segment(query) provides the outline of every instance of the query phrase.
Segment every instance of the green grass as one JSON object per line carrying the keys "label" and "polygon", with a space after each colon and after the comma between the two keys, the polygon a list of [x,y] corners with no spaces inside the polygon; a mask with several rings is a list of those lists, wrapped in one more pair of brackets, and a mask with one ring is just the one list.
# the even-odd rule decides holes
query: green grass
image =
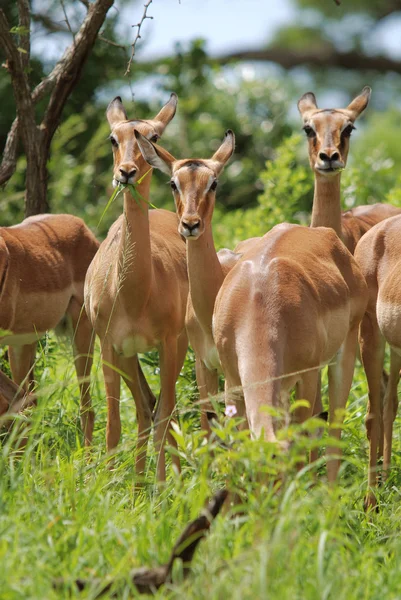
{"label": "green grass", "polygon": [[[263,442],[251,442],[246,434],[236,432],[234,419],[216,427],[215,440],[208,444],[199,429],[192,355],[188,357],[178,384],[178,425],[176,433],[183,470],[179,477],[170,469],[165,487],[158,489],[155,484],[155,458],[151,448],[144,492],[134,494],[133,450],[136,434],[134,403],[124,388],[121,402],[123,429],[115,470],[108,470],[105,452],[106,409],[99,359],[95,360],[93,395],[96,418],[94,446],[90,461],[83,450],[78,415],[79,394],[68,349],[51,336],[43,347],[37,371],[41,392],[39,406],[33,411],[28,446],[21,457],[16,452],[13,437],[3,437],[0,460],[0,599],[79,597],[72,585],[74,578],[113,578],[121,598],[136,597],[128,579],[131,568],[165,562],[175,541],[188,520],[196,516],[211,493],[226,483],[244,499],[243,507],[228,506],[228,510],[217,518],[207,539],[201,543],[194,559],[192,575],[184,581],[178,567],[175,573],[175,582],[157,593],[159,598],[239,599],[328,599],[399,598],[401,594],[401,512],[400,494],[401,444],[397,423],[394,444],[394,465],[389,482],[379,490],[380,512],[366,516],[361,505],[366,486],[367,443],[365,434],[366,382],[360,366],[356,371],[343,435],[345,457],[338,486],[330,490],[325,483],[324,465],[319,465],[316,483],[309,467],[298,473],[295,467],[298,458],[313,442],[303,434],[305,427],[291,427],[286,433],[295,440],[289,455],[273,457],[273,448]],[[153,354],[144,367],[156,393],[158,378]],[[65,579],[65,587],[54,592],[51,581],[59,576]],[[92,587],[79,596],[85,598],[95,598],[96,588]],[[280,485],[276,484],[278,471],[284,474]]]}

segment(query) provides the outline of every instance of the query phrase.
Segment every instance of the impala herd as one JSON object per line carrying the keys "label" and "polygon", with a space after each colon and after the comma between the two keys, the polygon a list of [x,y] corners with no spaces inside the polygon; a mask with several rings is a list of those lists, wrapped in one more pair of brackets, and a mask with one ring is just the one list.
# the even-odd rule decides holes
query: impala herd
{"label": "impala herd", "polygon": [[[328,364],[330,442],[327,465],[328,481],[334,482],[339,470],[341,426],[353,376],[359,333],[360,353],[368,382],[369,402],[366,422],[370,448],[367,507],[374,507],[378,458],[383,457],[384,477],[390,466],[393,423],[398,407],[397,388],[401,366],[401,210],[386,204],[363,206],[341,213],[341,171],[345,169],[354,122],[369,103],[371,91],[368,86],[344,109],[318,109],[314,94],[307,93],[297,102],[308,144],[310,163],[315,179],[311,227],[280,223],[262,237],[244,240],[233,250],[215,250],[212,223],[218,179],[235,148],[234,132],[228,130],[221,145],[210,158],[175,158],[157,143],[176,111],[177,98],[174,93],[153,120],[129,120],[119,96],[106,109],[114,158],[113,186],[124,186],[123,213],[111,227],[106,239],[100,245],[82,220],[70,215],[44,215],[28,218],[17,226],[0,228],[0,315],[1,343],[8,346],[11,372],[17,388],[0,372],[0,412],[15,412],[16,390],[33,391],[36,342],[50,328],[70,332],[81,395],[81,422],[86,446],[92,443],[94,417],[89,390],[95,333],[99,336],[107,403],[107,451],[114,451],[121,435],[120,404],[121,376],[135,399],[138,426],[136,468],[138,476],[144,473],[149,434],[154,421],[154,441],[158,453],[157,476],[160,481],[166,477],[165,444],[175,445],[170,425],[175,407],[175,384],[183,364],[189,341],[196,356],[196,375],[201,401],[201,426],[209,433],[211,416],[216,416],[209,398],[217,394],[219,372],[225,376],[225,405],[234,407],[253,437],[281,444],[275,437],[281,422],[263,407],[289,408],[289,394],[294,387],[297,398],[307,400],[294,411],[298,423],[321,412],[320,369]],[[168,175],[177,213],[148,209],[153,166]],[[161,388],[157,403],[141,369],[138,354],[154,349],[159,351]],[[390,344],[391,364],[386,390],[382,400],[384,343]],[[171,453],[176,470],[180,468],[178,453]]]}

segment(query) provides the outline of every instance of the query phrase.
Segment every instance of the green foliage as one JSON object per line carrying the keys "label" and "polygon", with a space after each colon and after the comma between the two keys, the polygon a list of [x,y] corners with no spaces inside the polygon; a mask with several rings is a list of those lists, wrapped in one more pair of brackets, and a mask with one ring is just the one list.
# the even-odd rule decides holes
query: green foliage
{"label": "green foliage", "polygon": [[307,223],[308,218],[305,212],[310,210],[313,194],[313,178],[304,151],[306,147],[304,138],[299,134],[292,134],[277,147],[274,158],[266,162],[265,170],[260,173],[260,180],[265,190],[258,196],[258,206],[247,210],[238,210],[223,214],[217,210],[214,219],[214,235],[217,247],[225,247],[234,248],[238,242],[247,238],[257,236],[262,236],[274,226],[283,222],[290,222]]}
{"label": "green foliage", "polygon": [[[17,431],[3,438],[0,456],[0,555],[1,559],[0,584],[3,598],[65,598],[78,597],[72,583],[75,578],[115,580],[113,588],[124,599],[136,594],[129,582],[130,569],[166,562],[173,545],[187,522],[198,514],[211,491],[226,485],[238,494],[241,505],[227,504],[228,511],[217,519],[195,556],[191,575],[185,581],[178,565],[174,582],[156,594],[156,598],[266,598],[293,598],[360,598],[399,597],[401,590],[398,567],[401,556],[399,513],[400,460],[401,444],[397,432],[394,441],[394,465],[389,482],[380,488],[381,513],[365,516],[361,506],[366,484],[367,446],[363,419],[367,400],[366,385],[361,368],[357,369],[343,433],[345,459],[337,487],[327,488],[324,465],[296,470],[312,446],[324,447],[327,439],[315,440],[317,422],[285,428],[281,435],[293,442],[287,456],[262,441],[251,441],[247,433],[237,431],[235,417],[215,424],[213,438],[208,444],[199,428],[199,415],[195,404],[193,362],[190,356],[179,379],[176,436],[182,467],[180,477],[169,470],[167,483],[158,491],[154,484],[155,458],[151,450],[144,491],[135,494],[133,460],[136,424],[133,402],[124,388],[121,401],[123,434],[114,470],[109,471],[105,454],[105,410],[104,393],[98,354],[92,391],[96,415],[95,443],[89,460],[85,454],[78,419],[78,387],[74,378],[70,350],[50,339],[51,352],[44,363],[39,404],[32,412],[27,446],[22,455],[15,451]],[[157,374],[154,360],[144,365],[151,382]],[[66,583],[60,590],[53,590],[52,582],[60,576]],[[97,589],[93,585],[82,597],[94,598]]]}

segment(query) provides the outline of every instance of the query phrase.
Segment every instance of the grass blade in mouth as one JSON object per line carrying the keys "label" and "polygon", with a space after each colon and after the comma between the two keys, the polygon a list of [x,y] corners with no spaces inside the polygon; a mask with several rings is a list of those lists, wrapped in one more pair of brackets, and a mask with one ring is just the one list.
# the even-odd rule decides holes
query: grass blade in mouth
{"label": "grass blade in mouth", "polygon": [[140,194],[136,188],[145,178],[151,171],[151,167],[135,184],[124,184],[119,182],[108,201],[106,206],[104,209],[98,224],[98,229],[105,215],[113,201],[116,199],[119,194],[127,188],[129,188],[134,199],[139,205],[139,200],[141,200],[148,204],[151,208],[156,209],[157,207],[147,200]]}

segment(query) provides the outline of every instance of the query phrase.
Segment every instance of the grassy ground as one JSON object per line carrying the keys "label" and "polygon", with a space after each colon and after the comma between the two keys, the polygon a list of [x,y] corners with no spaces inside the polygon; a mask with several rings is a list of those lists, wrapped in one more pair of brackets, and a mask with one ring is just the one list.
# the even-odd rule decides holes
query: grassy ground
{"label": "grassy ground", "polygon": [[[188,358],[178,385],[179,426],[176,433],[183,469],[180,477],[170,471],[165,488],[156,490],[154,478],[155,459],[151,452],[146,475],[147,485],[142,493],[134,495],[133,450],[136,432],[134,404],[124,389],[122,401],[123,437],[114,472],[108,469],[105,454],[105,402],[98,359],[93,391],[96,420],[94,448],[90,462],[84,454],[78,418],[78,391],[68,350],[53,338],[44,346],[37,371],[43,393],[34,415],[28,445],[22,457],[16,456],[12,437],[3,438],[0,460],[0,599],[67,598],[78,596],[71,583],[76,578],[114,578],[122,599],[136,595],[127,578],[132,567],[156,565],[166,560],[177,536],[188,520],[195,517],[212,491],[226,483],[241,494],[246,503],[241,510],[232,506],[214,522],[210,534],[196,552],[191,576],[183,581],[179,567],[175,573],[175,583],[159,591],[156,597],[214,599],[326,599],[401,598],[400,440],[397,428],[394,443],[394,466],[389,482],[379,490],[381,512],[367,517],[361,507],[366,484],[367,446],[363,419],[366,405],[366,384],[361,368],[356,371],[343,435],[345,457],[338,488],[327,489],[323,464],[319,468],[316,483],[309,467],[298,473],[294,467],[299,457],[311,443],[300,428],[292,427],[286,433],[296,441],[288,457],[272,457],[273,448],[260,442],[250,442],[247,436],[236,432],[233,418],[216,427],[215,440],[208,446],[199,430],[192,357]],[[151,359],[145,369],[157,391],[157,370]],[[66,584],[60,591],[53,591],[53,578],[64,577]],[[82,593],[83,598],[95,598],[96,586]],[[285,474],[279,488],[276,482],[278,469]],[[229,449],[218,443],[223,440]]]}

